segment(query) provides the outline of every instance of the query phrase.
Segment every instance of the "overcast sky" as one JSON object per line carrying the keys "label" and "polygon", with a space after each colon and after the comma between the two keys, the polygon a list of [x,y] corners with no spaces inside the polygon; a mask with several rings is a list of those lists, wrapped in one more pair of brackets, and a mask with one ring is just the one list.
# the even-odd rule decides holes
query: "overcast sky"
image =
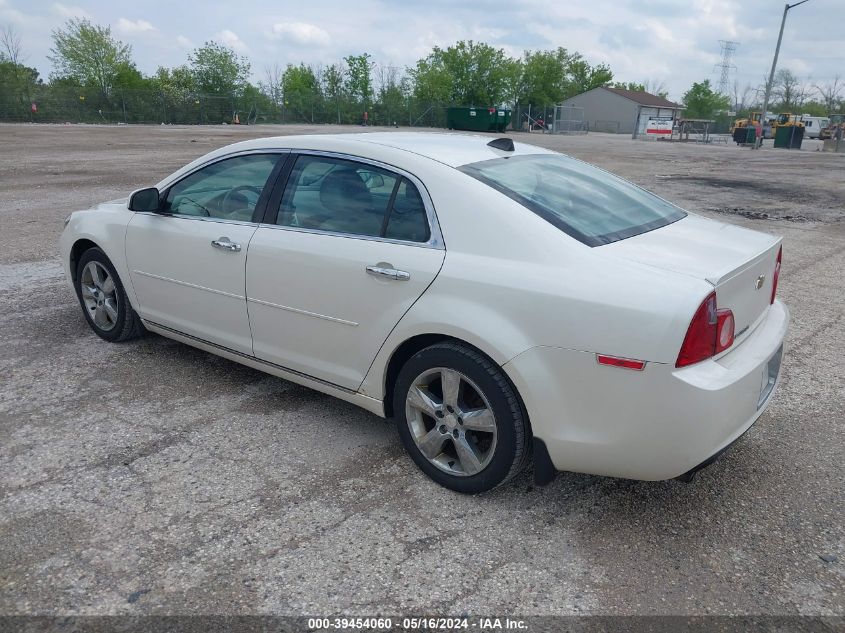
{"label": "overcast sky", "polygon": [[[0,0],[0,24],[13,24],[21,37],[27,63],[47,77],[52,67],[47,58],[51,44],[51,31],[73,16],[87,17],[97,23],[111,25],[115,36],[132,45],[135,62],[143,73],[153,73],[158,66],[182,65],[191,49],[210,39],[227,44],[250,59],[255,80],[263,79],[265,67],[277,63],[334,63],[349,54],[370,52],[377,63],[401,67],[411,65],[435,45],[447,46],[463,38],[484,41],[519,56],[524,49],[546,49],[561,46],[581,52],[591,63],[608,63],[618,81],[663,81],[673,98],[679,99],[692,82],[708,78],[716,85],[720,74],[713,68],[720,60],[719,39],[739,41],[734,60],[738,82],[759,85],[770,66],[784,4],[782,0],[466,0],[457,3],[444,0],[229,0],[225,2],[194,0],[135,0],[131,2],[100,0],[68,0],[61,2],[34,0]],[[826,83],[845,70],[845,0],[811,0],[789,12],[779,64],[814,83]]]}

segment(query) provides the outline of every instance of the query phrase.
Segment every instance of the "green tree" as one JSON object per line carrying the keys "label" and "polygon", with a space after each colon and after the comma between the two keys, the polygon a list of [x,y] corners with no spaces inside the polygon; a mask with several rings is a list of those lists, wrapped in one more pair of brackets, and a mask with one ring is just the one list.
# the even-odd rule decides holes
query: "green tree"
{"label": "green tree", "polygon": [[325,96],[332,104],[333,114],[337,115],[337,123],[341,124],[341,106],[344,96],[344,75],[342,67],[338,64],[333,64],[326,67],[321,77],[321,89]]}
{"label": "green tree", "polygon": [[8,112],[14,120],[25,120],[30,118],[30,102],[35,99],[35,92],[42,84],[38,76],[38,71],[22,64],[12,62],[0,51],[0,112]]}
{"label": "green tree", "polygon": [[526,51],[521,64],[521,78],[517,95],[517,100],[520,104],[527,105],[545,106],[557,104],[570,97],[596,87],[608,84],[612,79],[612,74],[607,66],[603,65],[592,66],[577,52],[572,53],[560,47],[554,50],[540,51]]}
{"label": "green tree", "polygon": [[573,58],[564,48],[560,47],[555,50],[541,51],[525,51],[522,63],[522,74],[516,101],[524,105],[531,104],[537,106],[555,105],[563,100],[566,89],[566,77]]}
{"label": "green tree", "polygon": [[11,26],[5,26],[0,31],[0,96],[0,106],[8,106],[11,111],[15,112],[17,117],[21,117],[29,112],[29,106],[36,87],[42,84],[37,70],[26,66],[23,62],[24,58],[20,39],[15,29]]}
{"label": "green tree", "polygon": [[360,103],[364,110],[366,110],[373,97],[373,90],[371,72],[374,64],[371,60],[371,56],[367,52],[360,55],[351,55],[344,58],[347,67],[346,82],[346,89],[351,98]]}
{"label": "green tree", "polygon": [[409,69],[409,73],[416,83],[415,95],[419,98],[464,105],[489,106],[508,102],[514,98],[518,90],[522,63],[507,56],[503,49],[497,49],[487,44],[470,41],[460,41],[444,50],[437,46],[426,58],[419,60],[413,69]]}
{"label": "green tree", "polygon": [[133,65],[131,58],[131,47],[112,37],[110,27],[103,27],[92,23],[87,19],[71,18],[63,28],[55,29],[52,34],[54,44],[49,57],[54,66],[56,77],[76,80],[79,84],[97,87],[105,97],[109,97],[119,75]]}
{"label": "green tree", "polygon": [[197,90],[197,86],[194,74],[188,65],[183,65],[173,68],[159,67],[151,80],[155,89],[163,93],[173,100],[185,100],[194,95]]}
{"label": "green tree", "polygon": [[567,98],[599,86],[605,85],[612,80],[612,73],[605,65],[591,66],[578,52],[572,53],[561,47],[554,50],[540,51],[526,51],[521,64],[521,78],[517,99],[519,103],[547,106],[560,103]]}
{"label": "green tree", "polygon": [[445,65],[441,56],[430,56],[424,59],[418,60],[414,68],[408,68],[408,74],[413,84],[413,94],[416,99],[425,103],[445,103],[452,100],[454,80],[449,70]]}
{"label": "green tree", "polygon": [[298,66],[288,65],[282,76],[282,89],[284,101],[287,108],[302,120],[313,122],[315,106],[319,97],[319,87],[317,78],[313,69],[302,63]]}
{"label": "green tree", "polygon": [[196,49],[189,56],[189,62],[197,89],[204,94],[216,96],[237,97],[241,96],[248,82],[251,67],[249,62],[245,57],[237,55],[232,49],[209,40],[203,46]]}
{"label": "green tree", "polygon": [[613,82],[611,86],[613,88],[626,90],[638,92],[645,92],[646,90],[645,84],[641,83],[633,82]]}
{"label": "green tree", "polygon": [[777,71],[772,89],[773,96],[779,100],[778,110],[785,112],[791,112],[796,113],[801,109],[808,96],[809,88],[800,78],[787,68],[784,68]]}
{"label": "green tree", "polygon": [[405,109],[406,97],[403,80],[399,75],[399,69],[394,66],[381,66],[376,69],[377,87],[375,108],[376,114],[375,124],[380,123],[390,125],[398,121]]}
{"label": "green tree", "polygon": [[591,66],[581,55],[576,53],[576,58],[570,63],[564,98],[568,98],[610,83],[613,78],[613,74],[609,67],[604,64],[600,64],[596,66]]}
{"label": "green tree", "polygon": [[801,107],[801,114],[806,114],[813,116],[826,117],[833,111],[828,108],[824,102],[816,100],[811,100],[803,103]]}
{"label": "green tree", "polygon": [[843,103],[842,93],[843,87],[840,76],[836,75],[831,83],[823,84],[819,84],[815,85],[816,90],[824,107],[825,114],[830,114],[835,113],[841,110]]}
{"label": "green tree", "polygon": [[730,98],[717,92],[712,89],[709,79],[705,79],[702,83],[693,83],[692,87],[684,94],[683,99],[685,106],[684,113],[686,117],[702,119],[713,119],[717,112],[721,110],[728,110],[730,107]]}

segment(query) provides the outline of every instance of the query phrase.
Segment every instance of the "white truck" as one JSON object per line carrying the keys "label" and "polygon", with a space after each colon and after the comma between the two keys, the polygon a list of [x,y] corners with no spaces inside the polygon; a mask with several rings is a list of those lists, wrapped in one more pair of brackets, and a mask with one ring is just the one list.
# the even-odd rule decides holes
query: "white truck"
{"label": "white truck", "polygon": [[801,120],[804,124],[805,128],[805,138],[818,139],[821,130],[829,124],[829,119],[826,117],[819,117],[806,114],[801,116]]}

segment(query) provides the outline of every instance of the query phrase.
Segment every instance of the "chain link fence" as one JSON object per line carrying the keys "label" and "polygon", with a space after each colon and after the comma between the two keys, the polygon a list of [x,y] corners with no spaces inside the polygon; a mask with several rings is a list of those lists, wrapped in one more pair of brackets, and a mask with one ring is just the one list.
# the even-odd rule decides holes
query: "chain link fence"
{"label": "chain link fence", "polygon": [[[446,128],[448,104],[424,102],[413,98],[396,98],[365,105],[340,97],[334,99],[323,95],[289,95],[280,103],[257,91],[245,95],[175,94],[152,90],[118,90],[107,96],[95,89],[55,85],[38,85],[28,90],[15,92],[0,89],[0,122],[135,124],[180,124],[184,125],[236,123],[247,124],[327,124]],[[549,130],[554,117],[554,107],[517,106],[513,109],[512,129],[522,131]]]}

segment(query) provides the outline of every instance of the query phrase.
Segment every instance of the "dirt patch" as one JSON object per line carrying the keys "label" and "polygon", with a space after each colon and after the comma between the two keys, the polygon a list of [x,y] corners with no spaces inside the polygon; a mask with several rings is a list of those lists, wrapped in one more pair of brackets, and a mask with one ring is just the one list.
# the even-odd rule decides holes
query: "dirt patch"
{"label": "dirt patch", "polygon": [[809,222],[814,220],[805,216],[787,213],[780,215],[771,211],[773,210],[762,211],[749,208],[737,207],[709,207],[705,210],[722,215],[733,215],[753,220],[767,220],[797,222]]}

